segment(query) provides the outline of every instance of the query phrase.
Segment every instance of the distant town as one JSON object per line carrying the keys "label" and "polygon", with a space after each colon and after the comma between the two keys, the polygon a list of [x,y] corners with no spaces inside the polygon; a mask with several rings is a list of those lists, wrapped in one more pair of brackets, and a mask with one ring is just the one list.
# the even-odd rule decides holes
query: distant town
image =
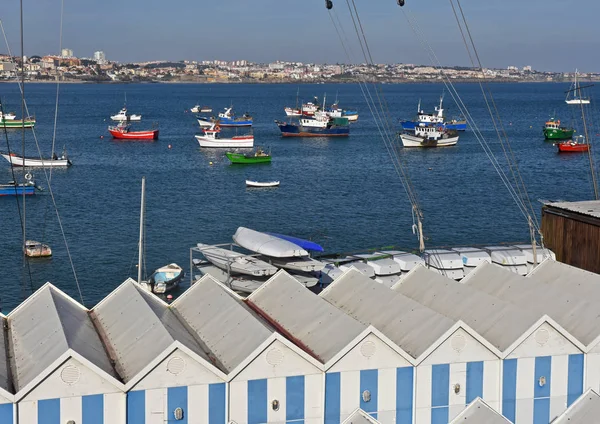
{"label": "distant town", "polygon": [[[430,66],[410,64],[379,64],[375,65],[361,64],[320,64],[293,62],[252,63],[246,60],[226,61],[216,60],[194,61],[158,61],[134,63],[124,63],[108,60],[103,51],[96,51],[91,58],[77,58],[70,49],[63,49],[60,56],[50,55],[25,57],[24,68],[25,77],[28,81],[41,82],[54,82],[58,79],[65,82],[100,83],[149,82],[226,83],[316,83],[320,82],[339,83],[366,81],[389,83],[408,83],[429,82],[443,79],[441,72],[449,78],[458,82],[470,82],[484,79],[500,82],[560,82],[572,80],[573,74],[541,71],[535,70],[530,66],[523,67],[509,66],[505,69],[478,69],[463,67],[444,67],[440,70]],[[0,81],[8,82],[14,81],[21,76],[21,58],[0,54]],[[584,80],[600,80],[600,73],[579,73],[580,78]]]}

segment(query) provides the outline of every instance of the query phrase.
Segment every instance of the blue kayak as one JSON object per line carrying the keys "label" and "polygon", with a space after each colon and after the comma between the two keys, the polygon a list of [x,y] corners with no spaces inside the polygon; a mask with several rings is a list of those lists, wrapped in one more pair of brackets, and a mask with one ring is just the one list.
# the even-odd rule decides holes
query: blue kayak
{"label": "blue kayak", "polygon": [[267,232],[266,234],[288,241],[297,245],[306,250],[311,251],[315,251],[322,252],[325,250],[321,246],[316,243],[302,239],[291,236],[284,235],[280,234]]}

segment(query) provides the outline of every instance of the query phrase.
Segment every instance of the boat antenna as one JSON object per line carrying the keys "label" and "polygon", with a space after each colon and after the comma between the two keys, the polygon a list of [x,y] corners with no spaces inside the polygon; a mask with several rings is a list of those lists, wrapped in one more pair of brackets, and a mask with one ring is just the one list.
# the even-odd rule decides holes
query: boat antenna
{"label": "boat antenna", "polygon": [[142,282],[142,276],[143,254],[144,254],[143,250],[144,228],[144,223],[145,201],[145,175],[142,179],[141,196],[140,219],[139,241],[138,252],[138,276],[137,281],[140,285]]}

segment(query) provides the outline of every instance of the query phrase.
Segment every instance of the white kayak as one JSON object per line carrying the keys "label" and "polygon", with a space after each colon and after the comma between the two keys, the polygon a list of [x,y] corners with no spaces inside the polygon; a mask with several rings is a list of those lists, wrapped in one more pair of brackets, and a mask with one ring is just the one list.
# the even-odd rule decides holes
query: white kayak
{"label": "white kayak", "polygon": [[260,232],[243,227],[239,227],[233,237],[234,242],[240,246],[251,251],[259,253],[263,255],[278,258],[304,257],[308,256],[308,252],[297,245],[286,240]]}
{"label": "white kayak", "polygon": [[261,182],[249,180],[246,180],[246,186],[251,187],[275,187],[279,186],[280,182],[281,181]]}
{"label": "white kayak", "polygon": [[197,246],[207,260],[223,270],[228,270],[228,266],[231,272],[255,276],[267,276],[274,275],[278,270],[275,266],[251,256],[242,254],[238,252],[209,245],[198,243]]}

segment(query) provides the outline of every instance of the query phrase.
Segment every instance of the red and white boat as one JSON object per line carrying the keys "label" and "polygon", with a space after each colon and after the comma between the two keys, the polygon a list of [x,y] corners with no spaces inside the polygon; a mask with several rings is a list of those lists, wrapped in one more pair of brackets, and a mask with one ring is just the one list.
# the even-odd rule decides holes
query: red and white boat
{"label": "red and white boat", "polygon": [[559,153],[571,153],[584,152],[588,152],[590,145],[584,141],[578,142],[580,141],[571,140],[562,142],[556,144]]}
{"label": "red and white boat", "polygon": [[286,116],[291,117],[303,116],[302,115],[302,111],[299,109],[292,108],[290,107],[286,107],[284,110],[286,114]]}
{"label": "red and white boat", "polygon": [[116,139],[135,139],[154,140],[158,139],[159,131],[158,129],[155,129],[143,131],[130,131],[130,125],[118,125],[116,126],[109,126],[108,129],[112,136]]}
{"label": "red and white boat", "polygon": [[209,129],[203,129],[204,134],[194,136],[199,142],[200,147],[217,148],[238,148],[253,147],[254,143],[254,136],[250,134],[238,136],[234,136],[229,138],[223,138],[219,135],[221,131],[219,125],[213,124]]}

